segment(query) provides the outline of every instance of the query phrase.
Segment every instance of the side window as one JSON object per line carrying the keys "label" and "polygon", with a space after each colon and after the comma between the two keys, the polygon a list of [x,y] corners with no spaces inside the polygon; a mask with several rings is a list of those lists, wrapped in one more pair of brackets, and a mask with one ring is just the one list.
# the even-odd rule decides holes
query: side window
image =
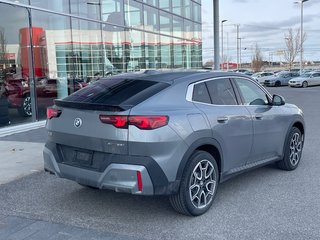
{"label": "side window", "polygon": [[314,72],[313,77],[320,77],[320,73],[315,73]]}
{"label": "side window", "polygon": [[235,79],[236,82],[239,87],[241,93],[244,99],[244,104],[247,105],[266,105],[269,103],[268,98],[265,92],[258,86],[252,82],[248,80],[244,79]]}
{"label": "side window", "polygon": [[229,79],[225,78],[227,79],[217,79],[209,81],[206,82],[209,92],[211,99],[213,104],[220,105],[237,105],[236,97],[233,89]]}
{"label": "side window", "polygon": [[291,73],[291,77],[296,77],[300,75],[297,73]]}
{"label": "side window", "polygon": [[211,100],[209,95],[208,90],[204,82],[197,84],[194,87],[193,91],[193,95],[192,100],[198,102],[206,103],[211,104]]}

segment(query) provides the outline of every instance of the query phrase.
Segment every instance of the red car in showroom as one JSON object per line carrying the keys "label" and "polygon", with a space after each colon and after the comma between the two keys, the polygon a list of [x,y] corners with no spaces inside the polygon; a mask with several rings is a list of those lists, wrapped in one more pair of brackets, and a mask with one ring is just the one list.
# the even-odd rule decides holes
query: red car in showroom
{"label": "red car in showroom", "polygon": [[[28,80],[24,79],[16,79],[12,77],[7,77],[4,82],[5,92],[4,94],[7,98],[10,108],[16,108],[21,116],[27,117],[32,116],[31,102],[30,89],[30,84]],[[59,98],[58,93],[58,79],[52,79],[45,77],[41,77],[36,79],[36,85],[37,103],[39,108],[53,105],[53,99]],[[83,81],[78,79],[68,79],[68,95],[88,85]]]}

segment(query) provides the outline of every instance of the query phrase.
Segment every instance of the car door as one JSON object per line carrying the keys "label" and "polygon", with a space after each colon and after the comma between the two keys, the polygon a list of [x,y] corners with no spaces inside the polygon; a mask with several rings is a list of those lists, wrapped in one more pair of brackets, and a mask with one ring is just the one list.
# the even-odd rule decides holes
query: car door
{"label": "car door", "polygon": [[320,73],[314,73],[313,75],[312,73],[312,78],[311,79],[312,85],[320,85]]}
{"label": "car door", "polygon": [[227,174],[235,172],[239,167],[244,166],[249,156],[252,147],[253,135],[252,120],[249,111],[244,106],[238,105],[238,101],[229,78],[217,78],[198,83],[194,85],[193,98],[192,100],[196,106],[205,114],[210,124],[212,131],[212,135],[221,145],[223,153],[223,173]]}
{"label": "car door", "polygon": [[278,158],[282,153],[282,149],[285,137],[284,131],[287,127],[287,122],[281,106],[272,106],[269,104],[271,101],[271,97],[268,93],[252,80],[243,78],[233,78],[234,81],[240,93],[244,105],[251,115],[253,123],[253,145],[250,156],[248,159],[247,164],[248,164],[260,161],[269,161]]}

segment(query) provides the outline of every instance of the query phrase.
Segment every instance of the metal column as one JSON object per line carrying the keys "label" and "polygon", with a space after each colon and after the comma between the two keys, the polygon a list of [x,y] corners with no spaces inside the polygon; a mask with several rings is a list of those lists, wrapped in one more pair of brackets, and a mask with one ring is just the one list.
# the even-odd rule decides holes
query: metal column
{"label": "metal column", "polygon": [[213,3],[213,16],[214,34],[214,70],[219,70],[220,68],[220,58],[219,35],[219,0],[214,0]]}

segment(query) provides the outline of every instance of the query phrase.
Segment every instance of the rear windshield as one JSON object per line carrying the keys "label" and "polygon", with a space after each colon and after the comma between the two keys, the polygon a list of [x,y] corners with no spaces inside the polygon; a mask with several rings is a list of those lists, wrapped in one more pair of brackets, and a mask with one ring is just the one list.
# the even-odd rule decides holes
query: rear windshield
{"label": "rear windshield", "polygon": [[55,100],[56,105],[60,105],[65,107],[80,108],[102,110],[110,110],[114,111],[118,109],[119,111],[128,109],[138,104],[159,92],[170,85],[162,82],[142,80],[124,79],[118,78],[112,79],[108,78],[99,80],[61,100]]}

